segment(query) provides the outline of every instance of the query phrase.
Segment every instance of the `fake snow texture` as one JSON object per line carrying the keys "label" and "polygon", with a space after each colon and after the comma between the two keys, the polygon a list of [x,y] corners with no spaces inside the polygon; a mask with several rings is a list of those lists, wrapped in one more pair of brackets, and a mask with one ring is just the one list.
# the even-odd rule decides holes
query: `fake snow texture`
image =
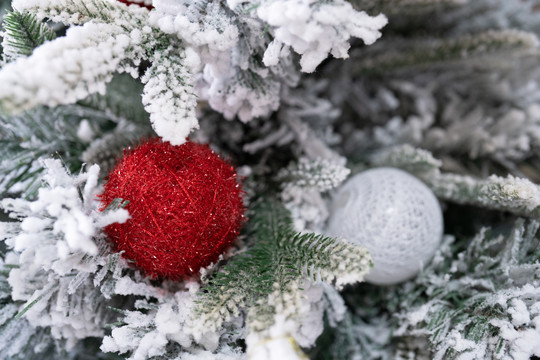
{"label": "fake snow texture", "polygon": [[53,338],[65,340],[68,349],[79,340],[87,337],[104,336],[104,325],[112,319],[105,300],[108,295],[103,293],[100,289],[107,272],[116,268],[116,261],[111,262],[114,257],[99,256],[103,249],[95,240],[100,238],[101,228],[113,222],[126,221],[128,217],[127,210],[120,209],[103,212],[97,211],[96,195],[101,189],[97,186],[99,169],[97,165],[75,177],[67,174],[59,160],[46,160],[42,163],[48,169],[44,179],[48,186],[40,188],[37,200],[31,201],[20,199],[3,199],[0,205],[14,217],[23,219],[17,229],[12,229],[8,223],[0,223],[0,233],[11,251],[6,254],[6,262],[16,265],[9,273],[8,281],[11,288],[11,299],[24,302],[19,312],[34,327],[49,327]]}
{"label": "fake snow texture", "polygon": [[289,0],[265,1],[257,10],[257,16],[274,28],[274,38],[264,55],[263,61],[266,66],[276,65],[283,53],[288,55],[288,51],[281,51],[282,46],[290,47],[301,56],[300,64],[303,72],[311,73],[330,54],[337,58],[347,58],[350,45],[347,41],[352,37],[361,38],[367,46],[372,44],[381,36],[380,29],[386,25],[387,21],[386,17],[382,14],[372,18],[364,12],[356,12],[350,3],[343,1],[334,1],[327,3],[311,0],[293,1]]}

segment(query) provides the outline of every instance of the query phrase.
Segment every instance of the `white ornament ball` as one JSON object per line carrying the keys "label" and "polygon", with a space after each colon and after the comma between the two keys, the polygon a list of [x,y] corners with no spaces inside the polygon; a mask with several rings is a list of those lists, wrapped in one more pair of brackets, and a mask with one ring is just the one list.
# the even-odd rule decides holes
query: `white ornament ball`
{"label": "white ornament ball", "polygon": [[392,285],[413,278],[426,265],[430,262],[442,239],[443,225],[442,213],[437,199],[428,187],[416,178],[401,170],[390,168],[376,168],[358,174],[349,179],[338,191],[334,197],[327,229],[327,233],[332,236],[339,236],[353,243],[367,247],[374,261],[374,268],[365,278],[367,282],[380,285]]}

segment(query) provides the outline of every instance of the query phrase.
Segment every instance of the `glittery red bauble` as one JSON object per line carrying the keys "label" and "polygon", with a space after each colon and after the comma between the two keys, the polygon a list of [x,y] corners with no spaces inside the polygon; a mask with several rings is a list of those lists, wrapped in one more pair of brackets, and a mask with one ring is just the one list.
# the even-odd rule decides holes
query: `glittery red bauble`
{"label": "glittery red bauble", "polygon": [[116,197],[130,201],[126,208],[132,217],[123,224],[115,223],[106,227],[105,232],[114,243],[118,251],[124,251],[124,257],[131,260],[150,277],[177,279],[196,273],[202,268],[214,262],[235,239],[243,222],[245,209],[242,199],[242,191],[233,167],[217,155],[207,146],[188,141],[179,147],[157,139],[153,139],[132,150],[126,151],[123,158],[110,173],[101,196],[102,207],[106,208]]}
{"label": "glittery red bauble", "polygon": [[134,0],[116,0],[118,1],[125,4],[130,5],[135,4],[141,6],[141,7],[145,7],[150,10],[153,8],[151,0],[148,5],[144,3],[148,1],[140,0],[138,1]]}

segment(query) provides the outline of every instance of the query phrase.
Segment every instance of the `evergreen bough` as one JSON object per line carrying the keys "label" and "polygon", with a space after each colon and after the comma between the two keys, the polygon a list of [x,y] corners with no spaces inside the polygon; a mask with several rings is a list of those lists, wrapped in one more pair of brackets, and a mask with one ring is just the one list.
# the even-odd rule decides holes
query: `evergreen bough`
{"label": "evergreen bough", "polygon": [[34,49],[46,42],[56,38],[56,33],[44,23],[36,18],[33,14],[27,12],[9,11],[3,18],[3,25],[4,31],[2,44],[4,60],[6,62],[14,60],[20,57],[25,57],[31,55]]}
{"label": "evergreen bough", "polygon": [[[345,241],[311,233],[301,234],[294,231],[292,222],[285,209],[275,200],[261,199],[251,212],[249,234],[252,244],[246,251],[235,256],[222,270],[209,279],[203,290],[198,310],[206,321],[205,327],[219,326],[223,320],[223,314],[238,315],[239,309],[248,307],[254,318],[247,320],[265,325],[259,331],[269,327],[272,322],[273,313],[267,299],[273,292],[286,293],[293,282],[297,282],[305,278],[315,282],[321,280],[335,285],[339,288],[346,284],[360,282],[372,266],[372,261],[366,249]],[[261,319],[268,319],[269,323]]]}

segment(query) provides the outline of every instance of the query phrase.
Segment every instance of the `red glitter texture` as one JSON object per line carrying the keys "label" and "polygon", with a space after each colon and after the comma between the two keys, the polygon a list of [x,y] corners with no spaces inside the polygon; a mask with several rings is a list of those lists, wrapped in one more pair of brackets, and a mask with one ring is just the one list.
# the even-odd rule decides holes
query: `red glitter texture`
{"label": "red glitter texture", "polygon": [[142,6],[140,7],[145,7],[149,10],[153,9],[153,6],[151,5],[144,5],[143,3],[134,1],[126,0],[116,0],[118,1],[125,4],[130,5],[134,4],[137,5]]}
{"label": "red glitter texture", "polygon": [[124,257],[135,261],[135,265],[152,278],[167,278],[175,280],[194,274],[204,267],[216,261],[237,236],[244,219],[245,208],[242,199],[242,192],[234,169],[230,164],[219,157],[206,145],[197,144],[189,141],[179,147],[157,139],[151,139],[133,150],[126,151],[123,158],[110,173],[101,196],[102,208],[106,208],[116,197],[131,201],[126,207],[132,217],[123,224],[116,223],[105,227],[105,232],[114,243],[118,251],[125,251]]}

